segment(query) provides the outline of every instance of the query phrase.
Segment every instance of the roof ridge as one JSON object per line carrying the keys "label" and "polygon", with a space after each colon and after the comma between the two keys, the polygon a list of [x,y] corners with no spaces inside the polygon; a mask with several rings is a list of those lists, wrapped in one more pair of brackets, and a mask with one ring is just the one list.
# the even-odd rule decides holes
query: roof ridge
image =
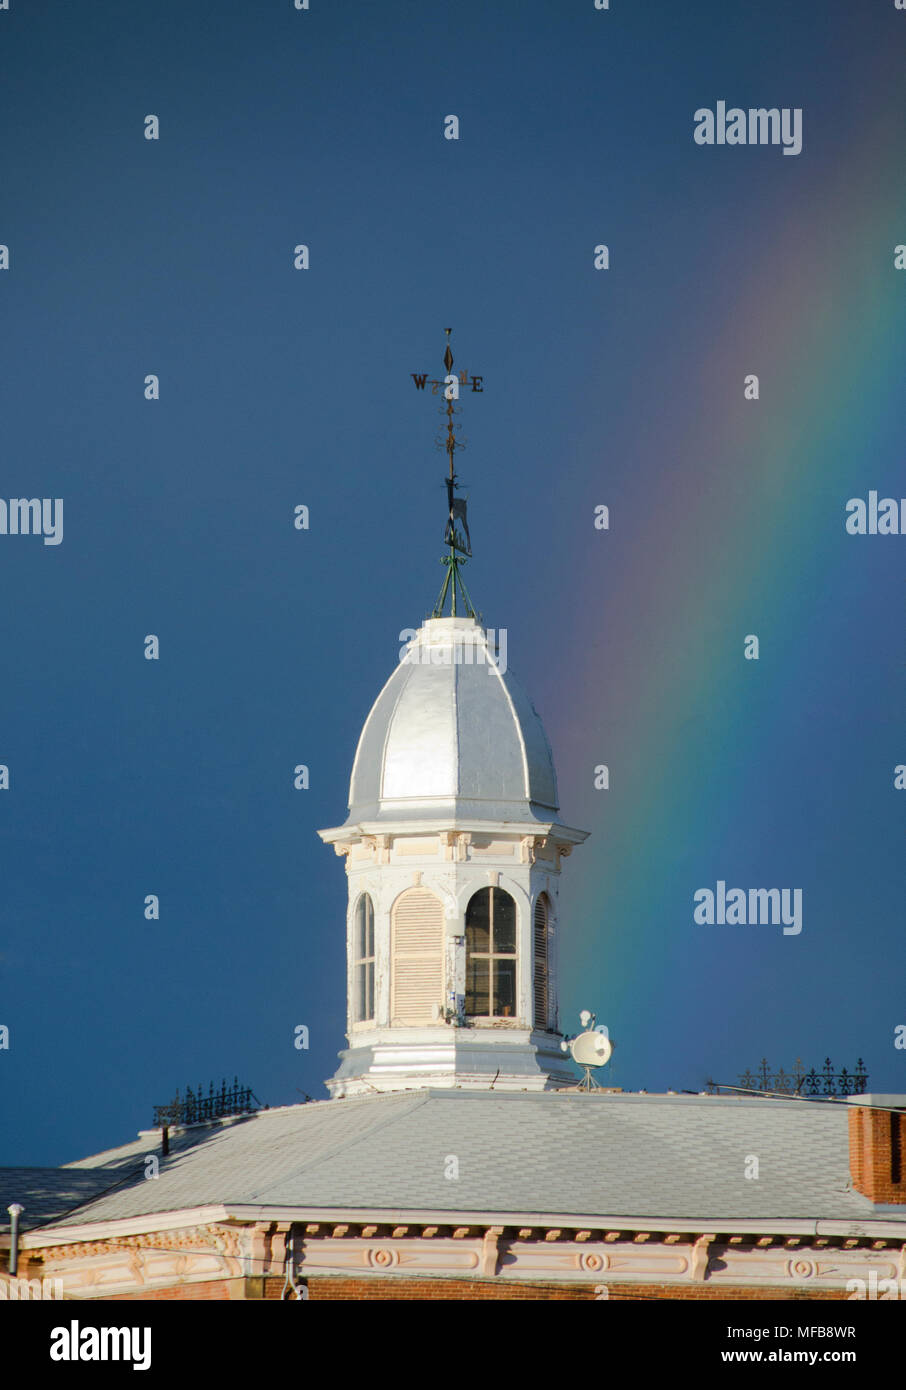
{"label": "roof ridge", "polygon": [[498,663],[494,660],[491,664],[496,675],[508,707],[513,722],[515,726],[522,764],[524,796],[529,803],[533,801],[530,768],[524,730],[511,691],[507,685]]}

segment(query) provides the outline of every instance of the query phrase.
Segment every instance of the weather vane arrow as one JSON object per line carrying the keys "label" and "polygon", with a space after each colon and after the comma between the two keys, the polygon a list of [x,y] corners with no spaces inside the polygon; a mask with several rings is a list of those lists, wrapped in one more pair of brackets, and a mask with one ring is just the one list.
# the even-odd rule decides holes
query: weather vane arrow
{"label": "weather vane arrow", "polygon": [[[460,372],[453,383],[450,378],[454,359],[449,342],[449,336],[453,329],[445,329],[448,340],[443,360],[447,375],[444,379],[431,378],[428,373],[412,373],[411,375],[417,389],[424,390],[429,383],[435,396],[443,387],[446,399],[458,399],[458,389],[470,386],[473,393],[482,393],[484,389],[483,384],[483,376],[473,374],[471,379],[466,371]],[[452,398],[448,393],[455,384],[457,390]]]}

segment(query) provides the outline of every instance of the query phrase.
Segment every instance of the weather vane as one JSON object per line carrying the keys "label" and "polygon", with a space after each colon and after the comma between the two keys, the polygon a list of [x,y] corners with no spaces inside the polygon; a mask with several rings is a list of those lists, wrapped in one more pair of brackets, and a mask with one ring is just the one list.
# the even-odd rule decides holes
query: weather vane
{"label": "weather vane", "polygon": [[432,617],[442,617],[448,591],[451,599],[451,616],[457,616],[457,590],[461,596],[467,617],[477,618],[461,572],[466,557],[472,556],[467,516],[467,500],[455,493],[457,481],[454,459],[456,449],[465,446],[456,436],[458,428],[454,421],[454,414],[459,412],[454,403],[459,400],[460,389],[470,385],[473,393],[483,393],[483,376],[462,372],[457,375],[452,370],[454,360],[449,340],[452,329],[446,328],[446,347],[443,360],[447,375],[442,379],[432,379],[426,374],[411,374],[417,389],[422,391],[430,380],[433,396],[442,390],[446,405],[439,412],[446,416],[446,436],[437,443],[448,454],[449,466],[446,480],[448,511],[443,543],[449,547],[449,554],[440,561],[448,568]]}

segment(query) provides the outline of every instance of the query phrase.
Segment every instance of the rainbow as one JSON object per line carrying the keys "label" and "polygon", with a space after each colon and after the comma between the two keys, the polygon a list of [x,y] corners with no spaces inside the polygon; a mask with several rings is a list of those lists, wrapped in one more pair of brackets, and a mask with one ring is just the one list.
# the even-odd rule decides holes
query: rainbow
{"label": "rainbow", "polygon": [[[833,1024],[830,999],[804,1003],[797,1022],[785,1021],[777,1000],[807,993],[827,967],[828,941],[844,941],[833,918],[834,866],[845,851],[839,827],[839,771],[822,791],[820,749],[808,750],[816,711],[846,707],[845,670],[853,626],[876,590],[890,607],[889,570],[897,540],[869,541],[844,534],[844,502],[874,486],[899,496],[903,390],[901,372],[906,276],[893,268],[893,247],[906,240],[901,131],[888,125],[858,131],[818,179],[828,234],[821,242],[806,238],[788,206],[765,209],[765,225],[777,229],[759,264],[749,266],[727,322],[700,326],[700,341],[683,341],[684,361],[701,364],[696,377],[678,359],[661,374],[677,395],[658,404],[660,426],[647,423],[642,446],[651,463],[611,511],[611,530],[587,550],[587,571],[574,577],[575,592],[602,595],[590,638],[585,609],[560,636],[560,651],[579,663],[571,686],[586,693],[565,717],[547,719],[568,820],[593,832],[564,872],[561,1027],[571,1031],[579,1007],[591,1007],[632,1054],[612,1082],[636,1088],[698,1087],[707,1071],[757,1061],[764,1048],[801,1050],[850,1037]],[[805,929],[801,946],[692,926],[691,891],[726,873],[754,884],[774,863],[778,885],[798,870],[813,904],[830,900],[819,931]],[[878,652],[877,685],[891,691],[903,644]],[[760,661],[743,660],[743,638],[753,632],[761,639]],[[759,372],[761,400],[743,400],[743,376]],[[778,842],[778,821],[799,837],[793,859]],[[609,765],[610,791],[593,791],[593,765]],[[607,451],[589,437],[598,477],[608,477]],[[815,781],[789,783],[813,750]],[[844,986],[845,955],[836,957],[836,996]],[[871,1003],[855,1024],[864,1049]],[[690,379],[695,418],[678,431],[675,421],[690,417]],[[803,864],[803,844],[811,846],[815,864]],[[650,501],[656,471],[657,506]]]}

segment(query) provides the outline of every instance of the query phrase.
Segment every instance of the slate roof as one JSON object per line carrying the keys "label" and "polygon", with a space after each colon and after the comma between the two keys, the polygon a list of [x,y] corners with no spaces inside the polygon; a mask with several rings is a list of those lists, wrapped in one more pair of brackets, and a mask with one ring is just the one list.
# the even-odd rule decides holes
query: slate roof
{"label": "slate roof", "polygon": [[[7,1206],[6,1181],[8,1173],[61,1173],[78,1198],[78,1183],[101,1183],[108,1191],[85,1190],[83,1205],[65,1219],[68,1226],[212,1205],[405,1213],[493,1213],[504,1221],[537,1213],[631,1219],[697,1221],[724,1231],[740,1220],[857,1220],[889,1214],[903,1220],[903,1209],[878,1208],[851,1187],[848,1163],[847,1106],[793,1100],[632,1094],[514,1093],[428,1090],[296,1105],[174,1132],[157,1180],[144,1180],[144,1156],[160,1152],[157,1132],[57,1170],[0,1170],[0,1211]],[[25,1195],[24,1230],[36,1224],[37,1205]],[[759,1158],[759,1179],[745,1179],[744,1164],[750,1154]],[[445,1177],[451,1154],[458,1160],[458,1179]]]}
{"label": "slate roof", "polygon": [[17,1202],[25,1208],[22,1220],[22,1228],[60,1218],[65,1214],[80,1207],[110,1186],[111,1178],[103,1169],[85,1170],[70,1168],[11,1167],[0,1169],[0,1231],[9,1230],[8,1206]]}

